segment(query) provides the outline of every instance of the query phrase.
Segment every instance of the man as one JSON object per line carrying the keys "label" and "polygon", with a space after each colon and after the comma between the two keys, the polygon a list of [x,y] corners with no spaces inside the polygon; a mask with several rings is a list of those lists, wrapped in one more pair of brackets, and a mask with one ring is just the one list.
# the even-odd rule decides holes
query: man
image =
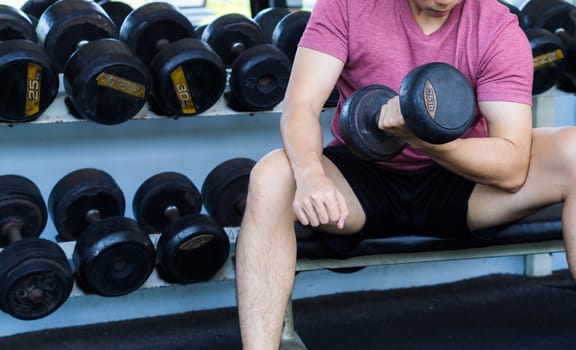
{"label": "man", "polygon": [[[318,0],[300,43],[286,95],[280,125],[284,149],[273,151],[261,159],[252,171],[246,209],[237,244],[237,290],[242,341],[245,349],[278,349],[284,312],[293,285],[296,256],[295,221],[323,232],[354,237],[358,240],[371,235],[398,234],[411,231],[438,235],[472,234],[476,230],[512,222],[552,203],[564,202],[563,225],[569,265],[576,276],[576,258],[573,244],[576,239],[576,218],[572,215],[576,199],[572,184],[576,178],[575,128],[532,129],[531,92],[533,71],[531,49],[514,16],[495,0]],[[416,66],[433,61],[446,62],[458,68],[470,82],[477,97],[477,116],[469,131],[460,139],[441,145],[429,144],[419,139],[405,127],[398,99],[393,97],[380,111],[379,128],[406,140],[408,145],[400,155],[381,163],[362,161],[348,151],[339,132],[338,117],[343,102],[355,90],[370,84],[386,85],[398,91],[402,79]],[[324,149],[318,114],[336,82],[342,96],[330,128],[336,138]]]}

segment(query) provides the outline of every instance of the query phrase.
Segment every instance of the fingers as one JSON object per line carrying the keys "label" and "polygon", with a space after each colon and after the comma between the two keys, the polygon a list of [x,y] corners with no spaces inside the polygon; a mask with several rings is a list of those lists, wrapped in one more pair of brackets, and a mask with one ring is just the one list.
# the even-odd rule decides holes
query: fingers
{"label": "fingers", "polygon": [[326,225],[331,223],[335,223],[339,229],[343,229],[345,221],[348,217],[349,213],[344,197],[339,191],[334,191],[334,193],[329,196],[311,196],[308,200],[304,200],[301,204],[294,204],[295,213],[299,221],[304,225],[309,225],[315,227],[322,225]]}

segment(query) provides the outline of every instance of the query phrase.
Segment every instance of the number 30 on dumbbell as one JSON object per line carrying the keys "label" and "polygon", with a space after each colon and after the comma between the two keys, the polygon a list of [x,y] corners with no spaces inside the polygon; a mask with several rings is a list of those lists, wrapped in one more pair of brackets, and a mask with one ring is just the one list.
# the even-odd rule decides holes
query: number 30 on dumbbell
{"label": "number 30 on dumbbell", "polygon": [[[468,81],[462,73],[447,63],[433,62],[414,68],[401,82],[399,97],[401,112],[408,128],[419,138],[429,143],[438,144],[446,143],[463,135],[469,128],[474,118],[475,102],[474,93]],[[400,153],[406,144],[404,140],[385,132],[378,127],[381,107],[397,95],[391,88],[380,85],[369,85],[354,92],[344,103],[340,116],[340,128],[344,141],[353,153],[363,159],[382,161],[390,159]]]}

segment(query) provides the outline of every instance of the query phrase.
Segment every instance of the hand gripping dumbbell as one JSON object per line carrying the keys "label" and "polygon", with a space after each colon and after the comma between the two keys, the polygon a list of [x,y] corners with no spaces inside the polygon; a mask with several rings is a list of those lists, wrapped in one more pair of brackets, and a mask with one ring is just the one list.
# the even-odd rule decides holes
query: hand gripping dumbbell
{"label": "hand gripping dumbbell", "polygon": [[66,175],[58,181],[51,191],[48,201],[48,209],[58,233],[58,239],[62,241],[76,241],[73,254],[73,259],[77,283],[84,291],[104,296],[118,296],[127,294],[139,288],[148,278],[154,269],[155,257],[154,246],[148,235],[144,232],[135,220],[123,216],[125,208],[125,199],[121,190],[112,177],[102,170],[86,168],[76,170]]}
{"label": "hand gripping dumbbell", "polygon": [[67,0],[57,2],[44,11],[37,24],[37,33],[41,44],[63,73],[64,87],[68,97],[66,101],[71,113],[77,117],[94,121],[103,124],[118,124],[130,119],[140,111],[146,102],[149,85],[147,71],[143,64],[129,49],[126,45],[117,39],[117,28],[113,21],[97,3],[85,0]]}
{"label": "hand gripping dumbbell", "polygon": [[47,214],[46,205],[39,190],[33,182],[28,179],[18,175],[5,175],[0,177],[0,246],[5,247],[0,253],[0,309],[18,319],[31,320],[42,318],[54,312],[66,301],[72,290],[74,281],[71,267],[69,261],[61,247],[57,243],[44,239],[38,238],[47,223]]}
{"label": "hand gripping dumbbell", "polygon": [[[567,1],[559,0],[531,0],[525,4],[521,11],[527,28],[526,32],[532,31],[546,34],[550,41],[555,43],[547,55],[535,56],[535,67],[537,63],[546,68],[542,75],[547,74],[556,78],[555,82],[559,88],[572,92],[576,91],[576,7]],[[555,35],[558,38],[552,39]]]}
{"label": "hand gripping dumbbell", "polygon": [[[468,81],[462,73],[452,66],[445,63],[435,62],[422,65],[414,69],[402,80],[399,94],[401,111],[407,127],[419,138],[429,143],[440,144],[451,141],[463,135],[468,129],[474,119],[475,101],[474,93]],[[349,149],[360,158],[379,161],[387,160],[399,154],[406,144],[404,140],[381,130],[378,126],[381,107],[397,94],[391,88],[380,85],[369,85],[354,92],[344,103],[339,119],[342,136]]]}
{"label": "hand gripping dumbbell", "polygon": [[221,16],[210,23],[203,32],[202,40],[208,43],[220,56],[230,70],[229,91],[225,92],[225,96],[230,107],[239,111],[257,111],[270,110],[283,100],[290,74],[291,64],[289,60],[283,52],[274,46],[265,43],[264,35],[259,25],[252,19],[240,14],[231,13]]}
{"label": "hand gripping dumbbell", "polygon": [[229,256],[230,246],[228,237],[224,229],[209,216],[200,214],[202,204],[199,192],[193,182],[184,175],[174,172],[163,172],[155,175],[146,180],[136,191],[133,202],[133,210],[135,217],[143,226],[148,227],[151,232],[161,233],[157,246],[157,268],[159,275],[167,281],[184,284],[208,280],[220,270]]}
{"label": "hand gripping dumbbell", "polygon": [[217,102],[223,94],[226,83],[226,72],[222,60],[207,43],[195,38],[195,29],[188,19],[172,4],[160,2],[152,2],[139,7],[128,15],[120,28],[119,37],[143,62],[149,69],[151,84],[150,104],[152,109],[159,114],[172,116],[191,115],[199,114],[207,110]]}
{"label": "hand gripping dumbbell", "polygon": [[51,105],[57,95],[59,86],[58,72],[52,61],[37,42],[37,38],[34,26],[25,13],[18,9],[5,5],[0,5],[0,79],[2,83],[0,87],[0,121],[14,123],[34,121]]}
{"label": "hand gripping dumbbell", "polygon": [[235,227],[240,225],[244,214],[248,189],[250,172],[256,163],[254,160],[247,158],[231,158],[219,164],[211,170],[204,180],[201,191],[202,201],[207,212],[212,217],[223,227]]}

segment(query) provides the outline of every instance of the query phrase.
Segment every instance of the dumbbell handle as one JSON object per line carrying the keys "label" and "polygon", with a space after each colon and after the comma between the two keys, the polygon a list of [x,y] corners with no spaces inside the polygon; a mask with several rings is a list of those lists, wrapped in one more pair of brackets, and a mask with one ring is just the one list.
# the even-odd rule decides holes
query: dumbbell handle
{"label": "dumbbell handle", "polygon": [[18,241],[22,239],[22,224],[18,222],[14,221],[13,221],[6,223],[2,228],[2,235],[6,236],[11,243]]}
{"label": "dumbbell handle", "polygon": [[173,222],[176,220],[180,217],[180,215],[178,207],[174,205],[169,205],[171,206],[167,206],[164,210],[164,215],[171,221],[169,222]]}
{"label": "dumbbell handle", "polygon": [[91,209],[86,212],[85,217],[88,222],[93,223],[97,221],[101,220],[101,214],[99,210],[95,209]]}

